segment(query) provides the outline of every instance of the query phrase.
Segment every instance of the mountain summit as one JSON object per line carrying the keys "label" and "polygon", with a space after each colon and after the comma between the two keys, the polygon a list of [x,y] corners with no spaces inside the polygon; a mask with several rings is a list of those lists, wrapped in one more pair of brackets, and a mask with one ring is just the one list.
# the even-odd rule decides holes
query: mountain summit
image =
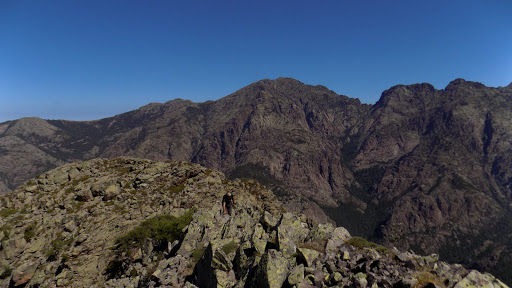
{"label": "mountain summit", "polygon": [[442,259],[460,262],[468,266],[491,271],[511,284],[512,241],[512,90],[508,87],[490,88],[479,83],[457,79],[439,91],[429,84],[399,85],[386,90],[375,105],[361,104],[359,100],[340,95],[322,86],[310,86],[288,77],[256,82],[216,101],[194,103],[184,100],[174,100],[163,104],[153,103],[136,110],[101,120],[84,122],[27,118],[0,124],[0,188],[5,192],[13,189],[29,178],[64,163],[101,157],[110,158],[129,156],[158,160],[174,159],[190,161],[224,172],[229,178],[248,177],[256,179],[272,190],[288,209],[324,221],[332,221],[347,228],[351,234],[368,237],[379,242],[424,254],[439,252]]}

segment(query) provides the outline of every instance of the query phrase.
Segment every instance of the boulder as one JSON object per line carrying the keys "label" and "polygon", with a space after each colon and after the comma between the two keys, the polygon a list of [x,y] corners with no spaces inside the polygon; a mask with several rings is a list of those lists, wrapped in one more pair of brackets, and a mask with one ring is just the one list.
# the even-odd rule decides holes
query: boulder
{"label": "boulder", "polygon": [[329,223],[321,223],[323,224],[318,224],[315,228],[311,229],[307,237],[307,240],[311,241],[328,239],[331,237],[333,230],[334,232],[334,227]]}
{"label": "boulder", "polygon": [[227,271],[219,270],[215,270],[215,274],[217,285],[218,288],[225,287],[233,287],[237,282],[235,274],[236,273],[232,270]]}
{"label": "boulder", "polygon": [[211,243],[206,249],[197,265],[195,270],[196,284],[199,287],[233,287],[236,283],[236,279],[234,271],[232,270],[233,266],[230,260],[221,249],[217,249],[214,253]]}
{"label": "boulder", "polygon": [[107,201],[110,200],[114,199],[121,191],[121,188],[117,185],[111,185],[105,190],[105,194],[103,200]]}
{"label": "boulder", "polygon": [[270,249],[262,257],[255,274],[255,279],[253,287],[274,288],[278,288],[282,287],[288,273],[288,268],[287,266],[288,262],[282,254],[282,253],[274,249]]}
{"label": "boulder", "polygon": [[290,273],[287,279],[289,285],[292,286],[296,285],[303,281],[304,277],[304,266],[305,265],[301,264],[297,266],[290,272]]}
{"label": "boulder", "polygon": [[277,225],[277,221],[268,211],[264,211],[264,212],[260,220],[260,222],[263,226],[263,227],[267,232],[273,228]]}
{"label": "boulder", "polygon": [[333,230],[330,240],[329,238],[328,240],[325,249],[327,254],[328,253],[336,253],[339,249],[345,242],[351,238],[351,236],[349,232],[343,227],[338,227]]}
{"label": "boulder", "polygon": [[19,287],[29,282],[32,278],[33,277],[36,270],[39,265],[39,264],[38,260],[34,262],[28,262],[23,264],[14,270],[11,277],[11,282],[13,283],[13,287]]}
{"label": "boulder", "polygon": [[68,181],[69,179],[69,175],[66,171],[58,170],[55,174],[53,178],[54,183],[57,184],[63,184],[63,183]]}
{"label": "boulder", "polygon": [[268,238],[268,236],[265,231],[262,225],[263,224],[257,223],[255,226],[254,232],[251,238],[251,240],[252,244],[258,254],[262,255],[264,254]]}
{"label": "boulder", "polygon": [[393,287],[400,288],[407,288],[416,287],[416,285],[418,282],[418,280],[413,278],[406,277],[401,279],[393,285]]}
{"label": "boulder", "polygon": [[353,277],[353,281],[354,287],[359,288],[366,288],[368,284],[367,278],[366,274],[360,272],[360,273],[355,274]]}
{"label": "boulder", "polygon": [[228,272],[233,269],[233,265],[229,258],[221,248],[215,250],[212,261],[212,267],[217,270],[221,270],[227,272]]}
{"label": "boulder", "polygon": [[196,266],[195,267],[195,284],[200,287],[204,287],[209,288],[217,287],[215,272],[211,264],[213,259],[213,251],[211,245],[208,245]]}
{"label": "boulder", "polygon": [[473,270],[454,286],[454,288],[478,287],[497,287],[504,288],[508,286],[503,283],[497,279],[493,276],[487,273],[483,274]]}
{"label": "boulder", "polygon": [[26,186],[25,189],[25,191],[29,192],[33,192],[33,191],[37,190],[38,186],[36,185],[29,185],[31,186]]}
{"label": "boulder", "polygon": [[298,232],[300,232],[293,227],[289,225],[285,225],[281,224],[277,229],[278,241],[278,248],[283,254],[287,258],[291,258],[296,252],[296,245],[294,239],[299,239]]}
{"label": "boulder", "polygon": [[306,267],[311,267],[313,266],[313,262],[320,256],[320,252],[317,251],[312,249],[302,248],[297,248],[298,256],[298,261],[299,263],[303,263]]}
{"label": "boulder", "polygon": [[101,178],[91,186],[91,191],[93,196],[98,197],[96,196],[101,196],[105,195],[105,192],[107,188],[114,184],[114,180],[108,177],[105,177]]}

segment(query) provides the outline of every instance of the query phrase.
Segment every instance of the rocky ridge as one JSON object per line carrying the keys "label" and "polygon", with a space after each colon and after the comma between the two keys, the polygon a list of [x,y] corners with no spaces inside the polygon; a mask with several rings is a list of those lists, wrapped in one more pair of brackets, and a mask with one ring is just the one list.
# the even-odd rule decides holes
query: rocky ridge
{"label": "rocky ridge", "polygon": [[197,103],[178,99],[161,104],[153,103],[136,110],[105,119],[83,122],[27,118],[0,124],[0,190],[13,189],[29,178],[64,163],[100,157],[131,156],[156,160],[175,159],[196,162],[209,168],[221,170],[230,178],[247,177],[256,179],[271,189],[289,210],[345,227],[354,235],[369,237],[375,241],[424,254],[439,253],[443,259],[490,271],[512,284],[512,124],[512,90],[510,86],[494,88],[461,79],[454,80],[444,89],[435,89],[431,84],[398,85],[385,91],[376,105],[365,105],[354,99],[339,95],[322,86],[310,86],[289,78],[259,81],[216,101]]}
{"label": "rocky ridge", "polygon": [[[155,162],[148,160],[122,157],[110,160],[98,159],[59,167],[24,183],[12,193],[1,197],[0,224],[0,286],[6,287],[343,287],[508,287],[493,276],[440,261],[437,255],[423,256],[382,247],[358,237],[352,237],[345,228],[317,222],[303,215],[298,216],[286,211],[271,191],[253,180],[245,179],[229,180],[220,172],[182,161]],[[220,200],[225,191],[232,191],[236,197],[235,216],[222,215]]]}

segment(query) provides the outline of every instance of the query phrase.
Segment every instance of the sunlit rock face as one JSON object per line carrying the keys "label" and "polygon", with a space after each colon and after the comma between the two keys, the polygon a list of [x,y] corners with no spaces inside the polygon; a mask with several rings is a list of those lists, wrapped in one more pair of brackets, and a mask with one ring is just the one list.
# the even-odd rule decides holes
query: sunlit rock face
{"label": "sunlit rock face", "polygon": [[[196,162],[208,168],[220,170],[230,178],[245,177],[256,179],[274,192],[288,210],[347,228],[350,234],[369,237],[381,243],[426,254],[439,253],[441,258],[490,271],[504,277],[512,260],[511,236],[512,154],[512,87],[489,88],[479,83],[457,79],[440,91],[428,84],[399,85],[386,90],[375,105],[361,104],[358,100],[339,95],[322,86],[309,86],[288,77],[256,82],[216,101],[194,103],[184,100],[174,100],[163,104],[153,103],[134,111],[95,121],[84,122],[27,118],[0,124],[0,191],[11,191],[28,179],[65,163],[102,157],[111,159],[120,156],[129,156],[159,161],[174,159]],[[108,192],[115,195],[115,186]]]}

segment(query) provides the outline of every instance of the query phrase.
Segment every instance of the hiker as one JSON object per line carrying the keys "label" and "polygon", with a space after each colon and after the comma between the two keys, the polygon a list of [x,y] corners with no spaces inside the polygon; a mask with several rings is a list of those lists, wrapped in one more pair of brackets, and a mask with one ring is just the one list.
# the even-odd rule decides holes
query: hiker
{"label": "hiker", "polygon": [[231,192],[227,192],[223,197],[222,199],[223,213],[224,214],[229,214],[231,217],[232,213],[232,210],[235,204],[234,197],[232,193]]}

